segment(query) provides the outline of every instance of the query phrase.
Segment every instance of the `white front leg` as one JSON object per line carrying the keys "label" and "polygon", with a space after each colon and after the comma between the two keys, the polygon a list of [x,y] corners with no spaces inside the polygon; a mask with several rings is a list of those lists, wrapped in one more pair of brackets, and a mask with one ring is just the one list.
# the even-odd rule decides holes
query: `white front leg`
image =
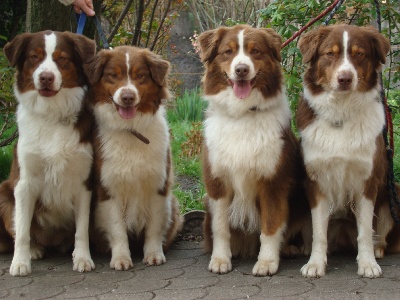
{"label": "white front leg", "polygon": [[231,271],[232,267],[231,260],[232,255],[230,245],[230,229],[228,216],[229,202],[229,198],[222,198],[217,200],[209,199],[209,208],[211,212],[211,223],[213,239],[213,248],[211,258],[208,269],[214,273],[218,273],[222,274]]}
{"label": "white front leg", "polygon": [[15,231],[15,241],[14,254],[10,269],[10,274],[13,276],[25,276],[31,272],[30,234],[30,231],[32,219],[36,202],[39,196],[39,192],[40,182],[33,180],[29,181],[21,178],[16,185],[14,193],[15,199],[15,213],[14,217]]}
{"label": "white front leg", "polygon": [[358,264],[358,274],[364,277],[373,278],[379,277],[382,273],[380,266],[377,264],[374,253],[373,236],[373,220],[374,208],[372,200],[366,199],[363,195],[360,200],[357,201],[356,206],[356,211],[355,213],[357,221],[358,235],[357,242],[358,240],[358,254],[357,258]]}
{"label": "white front leg", "polygon": [[73,253],[73,270],[80,272],[90,271],[95,268],[94,262],[92,260],[89,248],[89,224],[90,212],[91,192],[87,190],[85,186],[82,183],[81,192],[77,194],[79,195],[74,197],[74,209],[76,229],[75,238],[75,247]]}
{"label": "white front leg", "polygon": [[252,272],[254,276],[261,276],[272,275],[276,273],[278,269],[279,265],[280,257],[280,249],[283,239],[283,233],[286,227],[287,226],[283,226],[276,231],[274,235],[267,235],[261,232],[260,239],[261,245],[257,263],[254,265]]}
{"label": "white front leg", "polygon": [[307,264],[301,268],[301,272],[303,276],[311,278],[324,276],[327,262],[327,234],[329,219],[329,201],[323,197],[318,200],[317,206],[311,210],[312,216],[312,225],[313,235],[312,250],[310,258]]}
{"label": "white front leg", "polygon": [[165,263],[166,259],[162,248],[164,239],[168,228],[168,223],[170,219],[171,213],[171,197],[169,194],[167,197],[163,196],[157,194],[152,201],[149,218],[146,222],[145,236],[144,247],[144,257],[143,262],[148,265],[160,265]]}
{"label": "white front leg", "polygon": [[111,199],[98,203],[95,214],[95,220],[96,226],[100,231],[104,232],[110,246],[112,255],[110,264],[110,268],[117,270],[127,270],[133,267],[129,246],[127,229],[121,207],[118,203],[118,199]]}

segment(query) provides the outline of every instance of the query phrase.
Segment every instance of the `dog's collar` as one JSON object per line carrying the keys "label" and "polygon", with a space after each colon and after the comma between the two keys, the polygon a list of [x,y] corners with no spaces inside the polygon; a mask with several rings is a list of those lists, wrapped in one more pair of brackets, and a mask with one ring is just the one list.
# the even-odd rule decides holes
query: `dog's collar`
{"label": "dog's collar", "polygon": [[141,141],[146,144],[149,144],[150,143],[149,139],[148,139],[138,132],[134,130],[129,130],[129,132],[139,139]]}

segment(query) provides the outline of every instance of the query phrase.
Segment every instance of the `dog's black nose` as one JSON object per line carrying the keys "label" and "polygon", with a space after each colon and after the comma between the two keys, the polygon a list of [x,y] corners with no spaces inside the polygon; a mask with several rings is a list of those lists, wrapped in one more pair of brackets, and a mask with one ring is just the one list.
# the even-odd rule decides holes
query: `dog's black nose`
{"label": "dog's black nose", "polygon": [[132,105],[134,103],[135,99],[135,94],[131,92],[123,92],[121,95],[121,99],[123,103],[127,106]]}
{"label": "dog's black nose", "polygon": [[235,73],[240,77],[242,78],[246,76],[247,76],[248,72],[249,74],[249,69],[248,65],[244,64],[238,64],[235,69]]}
{"label": "dog's black nose", "polygon": [[42,72],[40,75],[39,80],[40,78],[40,83],[44,85],[48,85],[53,83],[55,79],[55,77],[53,73],[51,72]]}
{"label": "dog's black nose", "polygon": [[338,82],[341,88],[345,88],[345,89],[349,88],[352,83],[353,79],[353,74],[349,71],[344,71],[340,73],[339,72],[338,78]]}

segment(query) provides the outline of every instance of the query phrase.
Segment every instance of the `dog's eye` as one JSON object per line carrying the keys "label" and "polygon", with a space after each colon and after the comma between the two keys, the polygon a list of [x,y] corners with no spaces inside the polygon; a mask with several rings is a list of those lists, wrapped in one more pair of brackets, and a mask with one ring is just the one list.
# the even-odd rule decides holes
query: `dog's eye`
{"label": "dog's eye", "polygon": [[227,55],[231,55],[233,52],[233,50],[231,49],[227,49],[224,53]]}
{"label": "dog's eye", "polygon": [[362,58],[366,55],[362,52],[358,52],[356,53],[357,57]]}
{"label": "dog's eye", "polygon": [[140,79],[144,77],[144,75],[142,74],[137,74],[136,77],[138,79]]}
{"label": "dog's eye", "polygon": [[29,59],[34,63],[38,61],[39,60],[39,56],[35,54],[33,54],[29,56]]}
{"label": "dog's eye", "polygon": [[109,73],[108,76],[109,77],[112,79],[117,79],[117,74],[115,73]]}
{"label": "dog's eye", "polygon": [[260,53],[260,51],[258,49],[254,48],[249,52],[253,55],[256,55]]}
{"label": "dog's eye", "polygon": [[68,59],[67,57],[61,56],[57,58],[57,62],[62,63],[66,62]]}
{"label": "dog's eye", "polygon": [[326,56],[330,58],[334,57],[334,53],[331,51],[329,52],[328,53],[327,51]]}

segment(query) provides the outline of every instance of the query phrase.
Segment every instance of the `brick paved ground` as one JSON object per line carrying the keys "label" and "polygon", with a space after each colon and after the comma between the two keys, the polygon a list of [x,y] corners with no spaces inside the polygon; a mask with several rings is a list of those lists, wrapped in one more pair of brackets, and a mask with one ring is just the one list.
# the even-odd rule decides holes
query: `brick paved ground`
{"label": "brick paved ground", "polygon": [[11,262],[12,255],[0,255],[0,299],[11,299],[157,299],[306,299],[400,299],[400,255],[390,255],[379,261],[385,276],[375,279],[366,279],[358,277],[355,255],[336,255],[328,259],[329,265],[326,277],[319,279],[306,279],[301,276],[299,270],[308,258],[283,259],[278,273],[271,277],[253,277],[251,271],[255,260],[233,261],[234,270],[227,275],[216,275],[207,271],[209,255],[202,252],[201,243],[193,241],[180,241],[167,254],[167,262],[164,266],[152,267],[145,266],[138,256],[134,258],[134,268],[129,271],[114,271],[109,268],[109,258],[104,256],[94,256],[96,271],[82,274],[72,271],[72,261],[70,257],[61,255],[53,256],[32,263],[33,273],[26,277],[14,278],[7,273]]}

